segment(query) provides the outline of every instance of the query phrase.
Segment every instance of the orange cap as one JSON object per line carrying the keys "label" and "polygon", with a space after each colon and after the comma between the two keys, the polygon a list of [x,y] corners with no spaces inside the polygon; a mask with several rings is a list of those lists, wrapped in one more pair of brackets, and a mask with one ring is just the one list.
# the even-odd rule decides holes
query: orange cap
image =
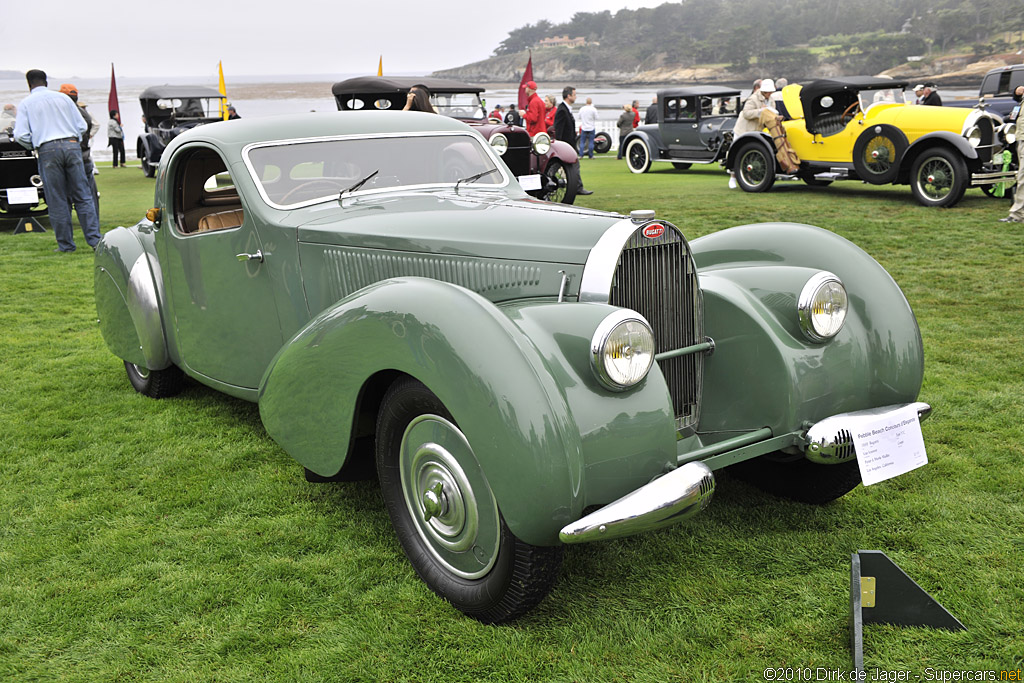
{"label": "orange cap", "polygon": [[59,91],[64,94],[69,95],[73,93],[77,95],[78,91],[75,85],[69,83],[65,83],[60,86]]}

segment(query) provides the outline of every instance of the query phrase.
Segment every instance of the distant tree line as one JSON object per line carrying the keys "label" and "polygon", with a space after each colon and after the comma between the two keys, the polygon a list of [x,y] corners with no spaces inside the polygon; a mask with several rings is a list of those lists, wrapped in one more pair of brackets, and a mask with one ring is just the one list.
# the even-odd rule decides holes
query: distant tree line
{"label": "distant tree line", "polygon": [[874,73],[904,62],[908,56],[968,47],[978,53],[1013,47],[1001,42],[998,33],[1024,30],[1024,0],[934,0],[926,4],[916,0],[778,0],[762,3],[745,0],[683,0],[646,9],[576,13],[567,23],[555,24],[545,20],[513,29],[495,50],[494,55],[517,53],[537,45],[544,38],[563,35],[584,37],[590,45],[570,51],[566,56],[575,68],[595,68],[611,58],[637,69],[657,63],[727,65],[741,72],[756,63],[759,71],[797,75],[825,61],[842,61],[847,67],[865,73]]}

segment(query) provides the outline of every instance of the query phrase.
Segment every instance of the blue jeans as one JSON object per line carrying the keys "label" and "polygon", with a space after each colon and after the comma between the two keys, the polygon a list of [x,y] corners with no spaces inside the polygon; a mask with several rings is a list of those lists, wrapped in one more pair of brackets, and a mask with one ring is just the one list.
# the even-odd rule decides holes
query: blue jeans
{"label": "blue jeans", "polygon": [[54,230],[58,246],[61,251],[73,251],[77,248],[74,241],[69,200],[73,202],[87,243],[94,247],[101,238],[97,212],[83,165],[80,144],[74,140],[58,140],[45,143],[38,148],[39,166],[44,185],[44,191],[51,224]]}
{"label": "blue jeans", "polygon": [[578,153],[581,157],[585,155],[589,156],[590,159],[594,158],[594,148],[596,129],[594,130],[581,130],[581,134]]}

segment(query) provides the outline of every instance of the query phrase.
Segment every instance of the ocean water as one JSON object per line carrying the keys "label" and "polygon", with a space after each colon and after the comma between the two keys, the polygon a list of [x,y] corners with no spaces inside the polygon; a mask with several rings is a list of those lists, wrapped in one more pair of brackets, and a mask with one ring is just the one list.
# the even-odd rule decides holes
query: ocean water
{"label": "ocean water", "polygon": [[[336,111],[336,106],[330,89],[333,83],[359,74],[340,75],[246,76],[227,80],[228,100],[242,117],[257,117],[317,111]],[[204,81],[199,78],[118,78],[117,86],[128,163],[136,162],[136,139],[143,133],[142,112],[138,96],[147,87],[161,84],[218,86],[216,80]],[[616,139],[615,123],[624,105],[638,100],[642,115],[655,93],[664,86],[612,86],[580,85],[577,89],[576,110],[591,97],[599,113],[598,129],[608,131]],[[107,108],[109,77],[100,79],[50,77],[49,87],[56,90],[63,82],[72,82],[79,90],[79,99],[101,126],[92,143],[93,158],[98,161],[109,161],[112,157],[106,138]],[[517,101],[518,83],[488,84],[483,96],[489,109],[499,104],[506,106]],[[24,79],[0,79],[0,105],[10,102],[16,104],[29,94]],[[539,95],[553,94],[560,102],[562,84],[540,82]],[[940,92],[944,98],[971,97],[976,91],[966,89],[944,89]],[[749,93],[749,87],[741,90],[744,97]]]}

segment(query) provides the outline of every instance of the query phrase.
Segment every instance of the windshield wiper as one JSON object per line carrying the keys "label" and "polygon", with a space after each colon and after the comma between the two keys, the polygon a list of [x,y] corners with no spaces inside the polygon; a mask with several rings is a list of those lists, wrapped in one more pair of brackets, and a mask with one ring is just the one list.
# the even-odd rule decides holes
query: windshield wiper
{"label": "windshield wiper", "polygon": [[379,173],[379,169],[377,169],[353,185],[340,191],[339,196],[339,201],[342,196],[349,192],[353,192],[357,190],[367,182],[374,177]]}
{"label": "windshield wiper", "polygon": [[466,178],[459,179],[455,184],[454,189],[457,191],[459,184],[465,182],[469,183],[479,179],[485,176],[497,171],[497,167],[492,167],[491,169],[475,174]]}

